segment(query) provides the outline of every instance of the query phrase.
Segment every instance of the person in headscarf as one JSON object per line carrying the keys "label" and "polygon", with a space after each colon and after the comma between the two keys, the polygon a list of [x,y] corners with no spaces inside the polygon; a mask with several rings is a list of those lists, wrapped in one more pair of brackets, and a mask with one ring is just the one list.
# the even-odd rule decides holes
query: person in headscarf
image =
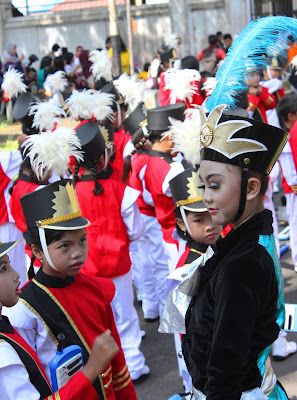
{"label": "person in headscarf", "polygon": [[16,49],[16,44],[10,42],[6,45],[5,52],[5,56],[3,64],[3,70],[4,74],[8,70],[9,66],[11,66],[17,70],[23,73],[24,73],[24,69],[22,64],[23,58],[24,60],[24,55],[22,54],[18,57]]}

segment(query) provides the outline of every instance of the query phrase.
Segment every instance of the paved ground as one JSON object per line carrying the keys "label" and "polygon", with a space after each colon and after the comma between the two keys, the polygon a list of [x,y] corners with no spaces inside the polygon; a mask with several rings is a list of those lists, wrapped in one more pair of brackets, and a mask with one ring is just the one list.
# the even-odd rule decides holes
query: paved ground
{"label": "paved ground", "polygon": [[[176,393],[183,392],[182,381],[178,374],[177,366],[177,362],[175,354],[173,335],[161,334],[157,332],[158,327],[158,323],[148,323],[144,322],[140,306],[137,303],[137,308],[140,319],[141,328],[146,331],[146,338],[142,341],[141,349],[146,357],[147,363],[151,370],[150,376],[143,381],[135,385],[138,398],[138,400],[166,400]],[[290,400],[297,400],[297,353],[283,362],[272,362],[274,370],[278,378],[285,388],[288,394]],[[285,286],[285,302],[290,303],[297,303],[297,275],[293,268],[289,250],[281,258],[281,262]],[[287,339],[297,341],[297,333],[289,333]],[[276,195],[276,206],[280,206],[281,194]],[[280,225],[280,229],[283,229],[284,225]]]}

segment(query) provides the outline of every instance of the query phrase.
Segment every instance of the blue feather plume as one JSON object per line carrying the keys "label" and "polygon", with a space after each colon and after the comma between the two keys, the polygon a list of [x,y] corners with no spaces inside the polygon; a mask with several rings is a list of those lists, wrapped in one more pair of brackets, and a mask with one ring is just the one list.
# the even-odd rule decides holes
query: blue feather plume
{"label": "blue feather plume", "polygon": [[247,86],[245,80],[248,68],[264,69],[268,63],[267,57],[263,57],[263,53],[270,57],[275,57],[281,54],[286,54],[287,44],[287,37],[291,35],[296,38],[297,34],[297,20],[293,18],[277,16],[275,17],[269,17],[261,18],[253,21],[242,30],[240,34],[234,41],[221,67],[217,72],[216,77],[217,83],[212,95],[208,98],[204,104],[208,112],[211,112],[217,105],[228,104],[231,108],[235,107],[236,100],[233,97],[240,91],[246,90]]}

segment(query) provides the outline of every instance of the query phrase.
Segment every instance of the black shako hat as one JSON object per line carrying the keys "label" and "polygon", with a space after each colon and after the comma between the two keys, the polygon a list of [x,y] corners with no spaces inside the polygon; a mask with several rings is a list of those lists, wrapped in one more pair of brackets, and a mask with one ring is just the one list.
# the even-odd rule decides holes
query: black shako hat
{"label": "black shako hat", "polygon": [[18,241],[15,241],[4,243],[0,241],[0,257],[1,257],[6,254],[16,246],[20,241],[21,240],[16,240]]}
{"label": "black shako hat", "polygon": [[109,82],[101,88],[101,94],[102,92],[104,93],[113,94],[114,96],[113,102],[112,106],[111,106],[114,111],[117,111],[117,104],[122,104],[124,101],[124,99],[123,99],[114,85],[113,82]]}
{"label": "black shako hat", "polygon": [[76,129],[76,133],[81,143],[82,150],[83,152],[84,162],[95,160],[99,160],[100,156],[105,153],[105,141],[104,136],[101,131],[97,122],[93,122],[86,120],[87,121],[82,121]]}
{"label": "black shako hat", "polygon": [[148,131],[166,131],[171,125],[169,120],[169,116],[177,120],[183,121],[185,118],[184,111],[185,113],[185,104],[182,102],[178,103],[161,107],[154,108],[147,111],[147,118],[148,122],[147,127]]}
{"label": "black shako hat", "polygon": [[114,128],[109,124],[107,124],[99,123],[99,129],[104,138],[105,142],[105,145],[107,149],[114,145]]}
{"label": "black shako hat", "polygon": [[29,91],[19,95],[13,107],[13,118],[21,123],[23,126],[28,132],[25,133],[29,134],[38,133],[38,129],[32,127],[34,115],[29,116],[29,112],[30,106],[34,103],[39,102],[39,101],[35,96],[31,95],[33,94]]}
{"label": "black shako hat", "polygon": [[123,125],[127,133],[131,135],[132,136],[142,125],[140,124],[143,124],[147,122],[147,111],[145,106],[143,102],[141,102],[125,119],[123,122]]}
{"label": "black shako hat", "polygon": [[172,59],[176,59],[177,58],[175,49],[173,48],[170,49],[170,50],[163,52],[159,52],[161,63],[168,62]]}
{"label": "black shako hat", "polygon": [[275,127],[252,119],[231,115],[222,114],[227,105],[218,106],[207,116],[201,107],[198,108],[201,120],[200,139],[200,144],[201,160],[207,160],[221,162],[239,166],[263,173],[267,175],[269,174],[289,138],[289,134],[281,129]]}
{"label": "black shako hat", "polygon": [[40,189],[25,195],[20,198],[20,200],[24,215],[26,224],[28,229],[37,228],[44,228],[58,230],[74,230],[87,227],[91,224],[87,219],[82,217],[82,213],[79,205],[77,196],[73,182],[71,179],[63,179],[44,186]]}
{"label": "black shako hat", "polygon": [[201,183],[199,177],[199,170],[194,168],[190,168],[182,172],[169,181],[170,188],[173,200],[176,208],[182,207],[186,210],[196,212],[203,212],[208,211],[203,202],[202,193],[202,189],[198,189]]}

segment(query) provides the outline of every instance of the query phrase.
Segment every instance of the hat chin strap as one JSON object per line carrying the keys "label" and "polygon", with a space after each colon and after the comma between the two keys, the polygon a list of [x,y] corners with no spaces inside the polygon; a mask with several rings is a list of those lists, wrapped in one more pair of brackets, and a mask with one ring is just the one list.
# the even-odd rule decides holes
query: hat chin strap
{"label": "hat chin strap", "polygon": [[118,119],[118,123],[117,128],[119,128],[121,124],[122,120],[121,119],[121,111],[120,106],[117,102],[116,104],[117,105]]}
{"label": "hat chin strap", "polygon": [[39,233],[39,236],[43,252],[48,263],[54,270],[58,271],[56,267],[54,265],[50,257],[47,246],[45,235],[45,231],[43,228],[39,227],[38,229]]}
{"label": "hat chin strap", "polygon": [[187,231],[189,235],[192,235],[192,233],[189,227],[187,220],[185,211],[183,207],[181,205],[180,209],[181,215],[184,223],[186,227]]}
{"label": "hat chin strap", "polygon": [[241,216],[243,213],[245,207],[246,201],[247,186],[248,180],[248,168],[244,168],[242,169],[241,180],[241,190],[239,206],[237,213],[233,221],[231,222],[236,222]]}
{"label": "hat chin strap", "polygon": [[106,147],[105,148],[105,160],[103,170],[105,170],[109,162],[108,151]]}

